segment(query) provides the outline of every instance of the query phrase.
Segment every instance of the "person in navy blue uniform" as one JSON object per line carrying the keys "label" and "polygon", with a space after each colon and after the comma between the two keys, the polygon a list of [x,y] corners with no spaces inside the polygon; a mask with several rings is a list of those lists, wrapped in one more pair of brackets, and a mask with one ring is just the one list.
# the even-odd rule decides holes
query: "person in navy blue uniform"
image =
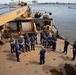
{"label": "person in navy blue uniform", "polygon": [[46,32],[45,34],[46,36],[47,41],[48,39],[49,35],[50,37],[49,32]]}
{"label": "person in navy blue uniform", "polygon": [[27,32],[24,36],[25,46],[25,50],[26,48],[26,42],[29,37],[28,33]]}
{"label": "person in navy blue uniform", "polygon": [[49,49],[52,43],[52,39],[50,35],[48,38],[48,45]]}
{"label": "person in navy blue uniform", "polygon": [[29,51],[30,53],[30,39],[28,38],[26,42],[26,52],[28,52]]}
{"label": "person in navy blue uniform", "polygon": [[44,34],[43,41],[43,45],[46,49],[46,44],[47,40],[45,35]]}
{"label": "person in navy blue uniform", "polygon": [[24,42],[22,38],[21,39],[21,35],[19,41],[18,39],[19,46],[19,50],[23,49],[22,50],[23,53],[24,51]]}
{"label": "person in navy blue uniform", "polygon": [[[49,34],[48,30],[45,34],[46,36],[46,40],[48,43]],[[47,47],[48,49],[48,45],[47,43]]]}
{"label": "person in navy blue uniform", "polygon": [[44,36],[45,35],[43,31],[41,31],[40,36],[40,41],[42,45],[42,40]]}
{"label": "person in navy blue uniform", "polygon": [[17,41],[16,39],[15,46],[16,54],[17,62],[21,62],[20,61],[19,57],[21,53],[20,52],[19,46]]}
{"label": "person in navy blue uniform", "polygon": [[31,50],[35,50],[35,41],[33,35],[30,39],[31,45]]}
{"label": "person in navy blue uniform", "polygon": [[40,18],[41,17],[41,13],[37,12],[34,14],[35,19],[36,18]]}
{"label": "person in navy blue uniform", "polygon": [[45,55],[46,51],[42,45],[42,50],[41,48],[39,55],[40,53],[40,64],[44,64],[45,62]]}
{"label": "person in navy blue uniform", "polygon": [[37,32],[35,30],[33,37],[34,35],[34,38],[37,45]]}
{"label": "person in navy blue uniform", "polygon": [[73,45],[73,56],[72,61],[74,61],[76,56],[76,40]]}
{"label": "person in navy blue uniform", "polygon": [[65,55],[67,54],[67,51],[69,43],[66,37],[66,40],[64,42],[64,51],[62,52],[66,52]]}
{"label": "person in navy blue uniform", "polygon": [[54,34],[53,32],[52,37],[52,48],[54,52],[56,49],[56,43],[57,39],[55,35]]}
{"label": "person in navy blue uniform", "polygon": [[14,48],[15,42],[13,38],[11,36],[9,43],[10,41],[11,51],[12,55],[14,51]]}

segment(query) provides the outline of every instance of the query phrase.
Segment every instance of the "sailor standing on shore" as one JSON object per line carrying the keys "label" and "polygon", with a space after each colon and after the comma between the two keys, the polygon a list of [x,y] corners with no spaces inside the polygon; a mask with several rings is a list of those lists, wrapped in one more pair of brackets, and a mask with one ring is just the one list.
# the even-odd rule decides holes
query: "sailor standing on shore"
{"label": "sailor standing on shore", "polygon": [[13,54],[15,45],[15,41],[14,41],[13,37],[11,37],[9,43],[10,41],[11,51],[12,55]]}
{"label": "sailor standing on shore", "polygon": [[67,51],[69,43],[67,39],[67,37],[64,42],[64,51],[62,52],[66,52],[65,55],[67,54]]}
{"label": "sailor standing on shore", "polygon": [[34,31],[34,35],[33,35],[36,43],[37,45],[37,33],[38,32]]}
{"label": "sailor standing on shore", "polygon": [[50,36],[48,31],[45,33],[46,37],[46,43],[48,48],[48,43],[47,45],[48,41],[49,36]]}
{"label": "sailor standing on shore", "polygon": [[46,32],[45,34],[46,36],[47,41],[48,39],[49,35],[50,37],[49,32]]}
{"label": "sailor standing on shore", "polygon": [[56,49],[56,43],[57,39],[55,35],[54,34],[53,32],[52,37],[52,46],[53,50],[51,51],[55,51]]}
{"label": "sailor standing on shore", "polygon": [[19,45],[16,39],[15,43],[15,47],[16,53],[17,62],[21,62],[20,61],[19,55],[22,54],[20,52]]}
{"label": "sailor standing on shore", "polygon": [[31,45],[31,50],[35,50],[35,41],[33,35],[30,39]]}
{"label": "sailor standing on shore", "polygon": [[50,35],[48,38],[48,46],[47,46],[49,49],[52,44],[52,39]]}
{"label": "sailor standing on shore", "polygon": [[24,37],[22,36],[21,35],[19,41],[18,39],[19,46],[19,50],[23,49],[22,50],[23,53],[24,51],[24,42],[22,38]]}
{"label": "sailor standing on shore", "polygon": [[45,55],[46,51],[42,45],[42,50],[41,48],[39,55],[40,53],[40,64],[44,64],[45,62]]}
{"label": "sailor standing on shore", "polygon": [[41,45],[43,41],[42,41],[44,37],[44,35],[45,35],[43,31],[41,31],[40,34],[40,39]]}
{"label": "sailor standing on shore", "polygon": [[76,56],[76,40],[73,45],[73,56],[72,61],[74,61]]}
{"label": "sailor standing on shore", "polygon": [[46,40],[46,35],[44,35],[43,40],[43,45],[46,49],[47,44],[46,46],[47,38]]}
{"label": "sailor standing on shore", "polygon": [[26,42],[29,37],[28,33],[25,33],[24,37],[25,45],[25,50],[26,48]]}
{"label": "sailor standing on shore", "polygon": [[30,53],[30,40],[29,37],[26,41],[26,52],[28,52],[29,51]]}

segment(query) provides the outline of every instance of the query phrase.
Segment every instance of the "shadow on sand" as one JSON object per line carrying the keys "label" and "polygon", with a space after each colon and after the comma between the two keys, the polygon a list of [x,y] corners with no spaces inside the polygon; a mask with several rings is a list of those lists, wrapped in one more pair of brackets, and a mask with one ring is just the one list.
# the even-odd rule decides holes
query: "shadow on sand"
{"label": "shadow on sand", "polygon": [[35,61],[29,61],[30,64],[33,64],[40,65],[39,62]]}
{"label": "shadow on sand", "polygon": [[12,61],[17,61],[16,58],[16,57],[15,53],[12,54],[10,50],[3,50],[3,51],[7,56],[7,60]]}
{"label": "shadow on sand", "polygon": [[7,54],[7,58],[8,56],[7,60],[12,61],[18,61],[16,59],[16,55],[14,54]]}
{"label": "shadow on sand", "polygon": [[2,51],[5,53],[11,53],[11,51],[5,50]]}
{"label": "shadow on sand", "polygon": [[7,50],[3,50],[4,54],[5,52],[7,56],[7,60],[12,61],[16,61],[16,56],[14,52],[12,55],[10,49],[9,51]]}
{"label": "shadow on sand", "polygon": [[59,54],[63,54],[63,52],[61,51],[54,51]]}
{"label": "shadow on sand", "polygon": [[65,61],[70,60],[72,60],[67,56],[66,56],[60,55],[62,56],[58,56]]}

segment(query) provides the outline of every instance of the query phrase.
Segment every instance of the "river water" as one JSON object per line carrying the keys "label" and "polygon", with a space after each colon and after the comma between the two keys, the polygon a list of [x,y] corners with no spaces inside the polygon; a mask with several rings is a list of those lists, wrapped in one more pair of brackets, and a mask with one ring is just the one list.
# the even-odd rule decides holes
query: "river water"
{"label": "river water", "polygon": [[[40,10],[50,12],[52,12],[52,16],[51,14],[50,18],[51,16],[54,20],[55,26],[56,26],[58,30],[60,35],[64,36],[66,39],[67,37],[70,42],[74,42],[76,39],[76,4],[31,4],[29,5],[32,10],[36,9],[37,11],[37,9]],[[2,10],[0,10],[0,13],[3,12],[9,11],[9,8],[8,7]],[[5,6],[0,6],[0,7],[4,7]],[[72,8],[67,8],[70,7]]]}
{"label": "river water", "polygon": [[[44,11],[52,12],[52,15],[49,17],[52,17],[54,20],[55,25],[58,29],[60,35],[65,36],[63,37],[68,38],[69,41],[73,43],[76,39],[76,4],[32,4],[34,5],[29,5],[33,11],[33,9],[36,9]],[[71,8],[68,8],[69,7]]]}

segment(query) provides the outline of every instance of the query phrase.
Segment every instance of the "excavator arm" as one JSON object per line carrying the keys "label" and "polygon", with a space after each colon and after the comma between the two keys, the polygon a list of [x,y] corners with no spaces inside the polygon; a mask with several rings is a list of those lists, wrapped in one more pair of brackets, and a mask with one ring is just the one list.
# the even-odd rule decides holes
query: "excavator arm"
{"label": "excavator arm", "polygon": [[21,17],[19,18],[24,18],[28,16],[28,6],[26,5],[27,6],[23,6],[15,10],[13,10],[9,12],[2,15],[0,15],[0,26],[1,26],[6,23],[16,18]]}

